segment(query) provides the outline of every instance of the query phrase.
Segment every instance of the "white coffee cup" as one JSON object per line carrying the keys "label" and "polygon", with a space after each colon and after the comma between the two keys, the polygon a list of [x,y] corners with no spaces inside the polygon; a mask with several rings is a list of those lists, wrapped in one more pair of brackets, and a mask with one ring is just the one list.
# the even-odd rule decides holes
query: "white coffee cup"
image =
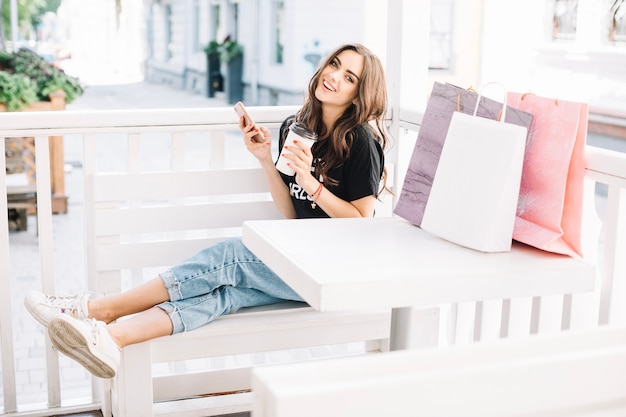
{"label": "white coffee cup", "polygon": [[309,129],[304,124],[297,122],[295,122],[290,125],[288,134],[285,141],[281,154],[276,164],[277,169],[284,174],[290,176],[295,175],[295,171],[291,167],[286,164],[290,162],[290,160],[283,157],[283,154],[292,152],[288,148],[294,146],[294,139],[299,141],[299,143],[309,148],[309,150],[317,140],[317,133]]}

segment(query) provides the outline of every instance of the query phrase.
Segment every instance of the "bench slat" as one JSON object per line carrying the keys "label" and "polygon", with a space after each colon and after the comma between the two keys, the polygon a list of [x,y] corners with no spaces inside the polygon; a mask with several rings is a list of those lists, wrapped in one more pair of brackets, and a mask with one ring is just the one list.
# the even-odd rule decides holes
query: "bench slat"
{"label": "bench slat", "polygon": [[255,194],[269,191],[262,170],[258,168],[245,169],[211,170],[199,171],[163,172],[108,174],[98,174],[93,176],[94,202],[109,201],[164,199],[197,196],[243,194]]}
{"label": "bench slat", "polygon": [[275,350],[355,342],[367,340],[387,339],[390,332],[391,311],[387,309],[330,313],[320,313],[310,307],[273,309],[275,305],[269,305],[270,310],[249,313],[243,312],[220,317],[211,323],[193,331],[156,339],[152,343],[152,359],[153,363],[254,352],[265,352]]}
{"label": "bench slat", "polygon": [[154,403],[154,416],[165,417],[199,417],[223,415],[227,415],[249,411],[252,403],[252,393],[247,392],[228,395],[211,396],[171,402]]}
{"label": "bench slat", "polygon": [[95,232],[97,236],[108,235],[195,230],[203,230],[217,228],[241,227],[244,221],[251,219],[279,219],[280,215],[274,203],[267,196],[266,201],[231,202],[188,205],[177,205],[153,207],[144,207],[104,210],[99,211],[95,219]]}
{"label": "bench slat", "polygon": [[225,393],[246,390],[250,389],[251,369],[249,366],[235,369],[213,370],[202,372],[196,372],[184,374],[179,374],[167,375],[155,377],[153,381],[154,397],[155,402],[165,401],[204,395],[208,393],[225,392]]}
{"label": "bench slat", "polygon": [[[95,266],[98,271],[106,271],[165,266],[170,266],[182,261],[196,253],[202,249],[207,247],[224,239],[225,236],[219,237],[192,239],[177,239],[166,241],[157,241],[148,243],[144,242],[121,244],[118,243],[106,245],[103,244],[99,246],[95,259]],[[171,250],[174,246],[178,250]]]}

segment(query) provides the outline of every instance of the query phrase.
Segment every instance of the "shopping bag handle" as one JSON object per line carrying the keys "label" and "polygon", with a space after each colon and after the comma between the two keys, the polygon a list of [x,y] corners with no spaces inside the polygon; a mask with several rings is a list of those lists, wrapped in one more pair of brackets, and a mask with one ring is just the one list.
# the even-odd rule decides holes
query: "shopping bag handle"
{"label": "shopping bag handle", "polygon": [[473,116],[476,116],[478,111],[479,105],[483,90],[486,86],[494,84],[500,86],[503,90],[504,94],[503,95],[503,107],[501,111],[500,118],[499,116],[498,121],[504,123],[505,118],[506,114],[507,102],[507,91],[505,87],[501,83],[495,82],[488,82],[483,84],[479,90],[475,107],[473,114]]}
{"label": "shopping bag handle", "polygon": [[[536,95],[532,92],[527,92],[523,94],[522,94],[521,98],[522,102],[526,97],[527,96],[531,95],[536,97]],[[558,98],[554,98],[554,105],[558,107],[559,106],[559,102]]]}
{"label": "shopping bag handle", "polygon": [[[460,112],[461,110],[461,93],[457,94],[457,112]],[[476,90],[475,90],[470,86],[464,91],[467,91],[471,93],[477,93]]]}

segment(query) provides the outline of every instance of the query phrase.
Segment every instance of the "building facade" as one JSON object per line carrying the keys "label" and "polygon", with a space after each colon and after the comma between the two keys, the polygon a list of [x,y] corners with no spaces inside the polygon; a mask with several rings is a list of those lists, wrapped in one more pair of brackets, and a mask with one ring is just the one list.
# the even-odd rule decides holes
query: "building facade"
{"label": "building facade", "polygon": [[[509,88],[589,102],[593,108],[626,107],[626,76],[622,69],[626,63],[626,2],[622,0],[530,0],[523,2],[492,0],[440,0],[420,3],[418,13],[429,14],[430,38],[426,43],[411,37],[410,28],[403,41],[414,44],[414,54],[428,54],[429,81],[451,82],[464,87],[478,88],[483,81],[499,81]],[[384,58],[387,51],[387,1],[368,0],[143,0],[146,47],[145,80],[167,84],[199,94],[207,94],[207,58],[204,49],[212,39],[221,42],[228,37],[237,40],[244,48],[243,70],[244,100],[251,105],[279,105],[300,103],[307,83],[319,60],[335,47],[345,42],[362,42]],[[405,0],[402,7],[414,7]],[[221,73],[225,76],[226,68],[222,63]]]}
{"label": "building facade", "polygon": [[[301,102],[303,92],[321,57],[340,44],[350,42],[364,42],[367,37],[365,16],[368,8],[377,7],[374,0],[321,0],[313,2],[289,0],[144,0],[147,52],[145,67],[145,77],[148,81],[167,84],[201,94],[207,94],[207,57],[204,49],[213,40],[222,43],[226,38],[233,39],[243,45],[244,53],[243,80],[245,101],[251,104],[296,104]],[[386,23],[383,15],[378,29],[374,31],[384,37]],[[222,72],[226,77],[226,67],[222,63]]]}

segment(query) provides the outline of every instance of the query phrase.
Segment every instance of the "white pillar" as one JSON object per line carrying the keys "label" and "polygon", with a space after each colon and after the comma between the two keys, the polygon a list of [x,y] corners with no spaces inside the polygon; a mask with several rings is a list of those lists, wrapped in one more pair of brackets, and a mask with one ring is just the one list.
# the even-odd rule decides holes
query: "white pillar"
{"label": "white pillar", "polygon": [[388,0],[387,30],[386,72],[391,122],[389,128],[395,145],[387,154],[387,161],[395,166],[396,171],[392,177],[395,181],[394,188],[398,196],[402,183],[405,169],[399,162],[399,155],[412,151],[412,146],[403,147],[400,142],[399,117],[401,109],[422,112],[425,108],[429,91],[428,66],[430,27],[430,0]]}
{"label": "white pillar", "polygon": [[388,0],[387,68],[390,93],[392,105],[413,110],[424,110],[429,89],[428,82],[428,68],[430,25],[430,0]]}
{"label": "white pillar", "polygon": [[17,0],[10,0],[10,11],[11,33],[11,38],[12,50],[15,51],[18,49],[16,43],[18,40],[18,13]]}

